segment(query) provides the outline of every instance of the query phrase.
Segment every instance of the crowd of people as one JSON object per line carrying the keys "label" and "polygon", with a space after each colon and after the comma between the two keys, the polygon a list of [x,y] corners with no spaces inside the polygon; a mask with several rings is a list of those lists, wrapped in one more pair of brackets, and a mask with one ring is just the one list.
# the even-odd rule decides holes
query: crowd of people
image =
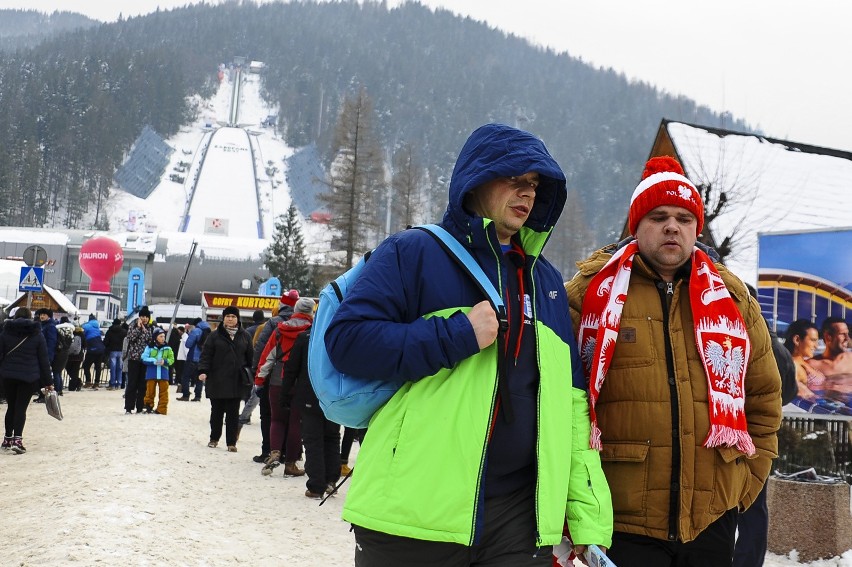
{"label": "crowd of people", "polygon": [[[673,157],[651,158],[629,202],[628,238],[595,251],[568,281],[541,254],[567,200],[566,177],[539,138],[510,126],[489,123],[473,132],[461,150],[450,181],[448,205],[441,225],[465,246],[505,300],[499,313],[451,256],[423,231],[405,230],[386,239],[373,252],[321,338],[335,367],[344,373],[396,385],[398,391],[371,419],[369,430],[344,429],[324,417],[308,377],[308,350],[316,304],[293,289],[285,292],[270,320],[259,310],[245,329],[238,308],[226,307],[218,321],[195,320],[167,335],[143,306],[129,324],[116,319],[102,339],[96,319],[78,327],[64,320],[56,324],[50,311],[18,309],[0,336],[0,375],[9,403],[3,447],[20,454],[27,405],[38,387],[62,393],[64,368],[70,389],[99,388],[102,364],[109,368],[109,389],[124,388],[124,413],[169,414],[169,384],[176,384],[181,403],[210,399],[209,448],[217,448],[224,432],[226,451],[237,452],[241,429],[259,408],[262,473],[307,476],[305,497],[330,495],[341,476],[353,474],[342,517],[354,526],[356,566],[415,565],[550,565],[553,549],[567,551],[559,560],[600,548],[620,567],[762,565],[766,536],[765,486],[777,448],[782,404],[795,397],[800,407],[838,413],[852,401],[848,328],[844,320],[827,318],[822,331],[827,351],[815,357],[818,330],[808,321],[796,321],[787,332],[788,354],[771,334],[754,295],[701,239],[705,217],[701,193]],[[355,474],[348,465],[349,449],[354,439],[362,442]]]}
{"label": "crowd of people", "polygon": [[[40,309],[33,313],[24,307],[13,310],[0,335],[0,399],[8,403],[3,448],[15,454],[24,454],[23,429],[30,401],[43,402],[46,391],[54,390],[60,396],[66,391],[99,390],[103,381],[109,383],[105,390],[122,390],[125,414],[169,415],[169,400],[200,402],[205,395],[211,404],[208,447],[217,448],[224,429],[227,451],[236,452],[241,427],[250,421],[253,411],[260,405],[263,440],[260,453],[252,459],[263,465],[262,474],[269,475],[282,463],[284,476],[307,476],[306,497],[321,498],[332,491],[337,479],[349,472],[348,457],[351,437],[341,462],[340,426],[316,419],[322,415],[307,377],[306,343],[316,303],[293,289],[285,293],[269,322],[261,309],[254,312],[251,326],[244,330],[237,307],[225,307],[220,320],[210,323],[199,318],[182,325],[175,325],[170,334],[154,320],[148,306],[142,306],[128,322],[116,318],[104,333],[94,314],[80,326],[63,316],[58,322],[50,309]],[[293,347],[299,354],[291,361],[287,360]],[[305,468],[297,465],[303,458],[304,441]],[[168,386],[176,387],[173,395]]]}

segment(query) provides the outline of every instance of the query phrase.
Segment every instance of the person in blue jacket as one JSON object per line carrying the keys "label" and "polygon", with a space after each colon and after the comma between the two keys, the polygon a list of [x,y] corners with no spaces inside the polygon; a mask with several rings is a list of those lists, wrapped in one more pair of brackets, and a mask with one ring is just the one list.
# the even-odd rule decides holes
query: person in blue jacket
{"label": "person in blue jacket", "polygon": [[[166,333],[161,327],[155,327],[152,332],[152,343],[146,347],[142,354],[141,359],[146,367],[146,391],[144,402],[146,412],[166,415],[168,407],[168,381],[171,367],[174,363],[175,357],[173,350],[165,341]],[[155,397],[157,401],[157,406],[154,410]],[[157,397],[157,389],[159,389],[159,394]]]}
{"label": "person in blue jacket", "polygon": [[356,541],[355,564],[360,567],[392,565],[551,565],[551,546],[561,543],[566,522],[577,552],[589,545],[610,546],[612,530],[611,498],[598,453],[589,447],[588,396],[572,329],[562,275],[541,254],[567,199],[564,174],[538,137],[502,124],[487,124],[472,133],[459,154],[451,179],[448,206],[441,225],[466,247],[503,297],[507,312],[507,329],[499,333],[497,315],[474,282],[430,235],[415,229],[391,235],[373,252],[323,337],[332,362],[342,373],[399,382],[401,388],[372,418],[359,452],[342,518],[352,523]]}
{"label": "person in blue jacket", "polygon": [[[48,359],[52,365],[55,359],[58,341],[58,333],[56,327],[57,323],[53,316],[53,311],[48,308],[40,308],[35,311],[35,317],[41,326],[41,330],[46,342]],[[39,391],[36,403],[44,403],[44,394]]]}
{"label": "person in blue jacket", "polygon": [[41,308],[36,310],[35,314],[41,326],[42,333],[45,338],[48,354],[48,360],[52,363],[55,357],[58,338],[58,333],[56,327],[57,323],[53,316],[53,311],[48,308]]}
{"label": "person in blue jacket", "polygon": [[[82,325],[84,333],[84,340],[86,352],[83,364],[83,369],[86,381],[85,386],[97,390],[100,383],[101,373],[104,357],[106,351],[100,326],[94,314],[90,314],[87,322]],[[94,364],[94,379],[92,375],[91,369]]]}
{"label": "person in blue jacket", "polygon": [[211,332],[211,328],[209,324],[200,318],[196,318],[191,324],[192,328],[186,341],[187,357],[184,366],[184,372],[181,381],[181,397],[177,398],[178,401],[190,401],[190,386],[194,387],[194,395],[191,400],[200,402],[204,387],[204,383],[197,380],[197,369],[200,359],[203,347]]}

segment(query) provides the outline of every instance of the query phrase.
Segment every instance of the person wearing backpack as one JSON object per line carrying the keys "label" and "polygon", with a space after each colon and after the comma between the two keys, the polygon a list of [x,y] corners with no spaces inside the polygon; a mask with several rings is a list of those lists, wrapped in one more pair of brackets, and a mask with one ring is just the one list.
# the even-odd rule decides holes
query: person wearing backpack
{"label": "person wearing backpack", "polygon": [[336,369],[351,376],[396,382],[400,388],[372,417],[356,462],[342,517],[353,525],[356,542],[355,564],[361,567],[392,565],[550,565],[552,546],[561,542],[566,521],[577,553],[593,543],[607,549],[613,535],[611,498],[598,453],[589,446],[590,423],[588,390],[577,352],[562,275],[540,254],[567,200],[564,174],[538,137],[506,125],[488,124],[473,132],[461,150],[450,181],[449,203],[441,225],[465,246],[502,297],[507,312],[502,329],[493,307],[467,272],[423,230],[405,230],[387,238],[372,253],[322,336],[315,324],[310,341],[322,340]]}
{"label": "person wearing backpack", "polygon": [[65,369],[69,376],[68,391],[80,391],[82,386],[82,381],[80,378],[80,369],[85,356],[85,351],[83,347],[83,340],[84,332],[82,327],[74,325],[73,335],[65,367]]}
{"label": "person wearing backpack", "polygon": [[270,419],[269,437],[270,453],[262,470],[262,475],[269,475],[283,460],[285,476],[301,476],[305,474],[304,470],[299,468],[296,463],[302,457],[302,444],[299,407],[295,407],[288,411],[283,411],[281,401],[282,397],[292,395],[292,384],[288,390],[282,389],[283,367],[297,336],[311,326],[315,304],[312,298],[303,297],[296,302],[292,316],[288,319],[279,323],[275,331],[270,337],[260,357],[255,378],[255,390],[261,392],[268,389],[267,401],[269,405]]}
{"label": "person wearing backpack", "polygon": [[[291,289],[281,295],[277,311],[273,310],[273,316],[263,324],[258,326],[253,337],[253,371],[257,369],[262,352],[270,337],[280,323],[289,319],[293,314],[295,305],[300,297],[299,290]],[[269,459],[270,449],[270,433],[271,411],[268,396],[269,390],[253,388],[248,402],[247,407],[254,405],[259,406],[261,437],[261,453],[252,458],[253,462],[266,464]],[[251,415],[249,410],[246,418]]]}
{"label": "person wearing backpack", "polygon": [[327,494],[333,494],[335,486],[341,475],[340,460],[340,426],[325,417],[309,378],[308,371],[308,344],[311,331],[309,327],[296,337],[288,357],[284,364],[282,391],[288,393],[281,397],[282,412],[292,412],[298,409],[301,421],[301,430],[305,453],[305,471],[307,475],[305,497],[318,499]]}

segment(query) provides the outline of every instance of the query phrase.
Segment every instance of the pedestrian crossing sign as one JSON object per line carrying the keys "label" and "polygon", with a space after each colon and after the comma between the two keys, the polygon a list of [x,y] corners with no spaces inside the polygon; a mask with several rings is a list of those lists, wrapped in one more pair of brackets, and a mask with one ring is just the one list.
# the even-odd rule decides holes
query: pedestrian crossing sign
{"label": "pedestrian crossing sign", "polygon": [[25,292],[28,291],[42,291],[43,287],[44,268],[32,266],[25,266],[21,268],[19,284],[19,291]]}

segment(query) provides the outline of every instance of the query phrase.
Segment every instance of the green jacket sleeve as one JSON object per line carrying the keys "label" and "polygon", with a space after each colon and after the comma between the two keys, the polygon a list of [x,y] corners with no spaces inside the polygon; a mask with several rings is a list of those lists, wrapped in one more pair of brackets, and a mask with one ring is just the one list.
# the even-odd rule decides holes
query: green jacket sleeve
{"label": "green jacket sleeve", "polygon": [[170,367],[174,365],[175,360],[175,356],[173,350],[169,347],[165,347],[163,354],[163,358],[166,362],[167,366]]}
{"label": "green jacket sleeve", "polygon": [[612,542],[613,522],[613,511],[610,490],[601,466],[599,453],[590,447],[589,443],[591,430],[587,393],[575,387],[572,391],[573,414],[572,463],[566,514],[567,522],[573,543],[582,545],[595,544],[609,548]]}

